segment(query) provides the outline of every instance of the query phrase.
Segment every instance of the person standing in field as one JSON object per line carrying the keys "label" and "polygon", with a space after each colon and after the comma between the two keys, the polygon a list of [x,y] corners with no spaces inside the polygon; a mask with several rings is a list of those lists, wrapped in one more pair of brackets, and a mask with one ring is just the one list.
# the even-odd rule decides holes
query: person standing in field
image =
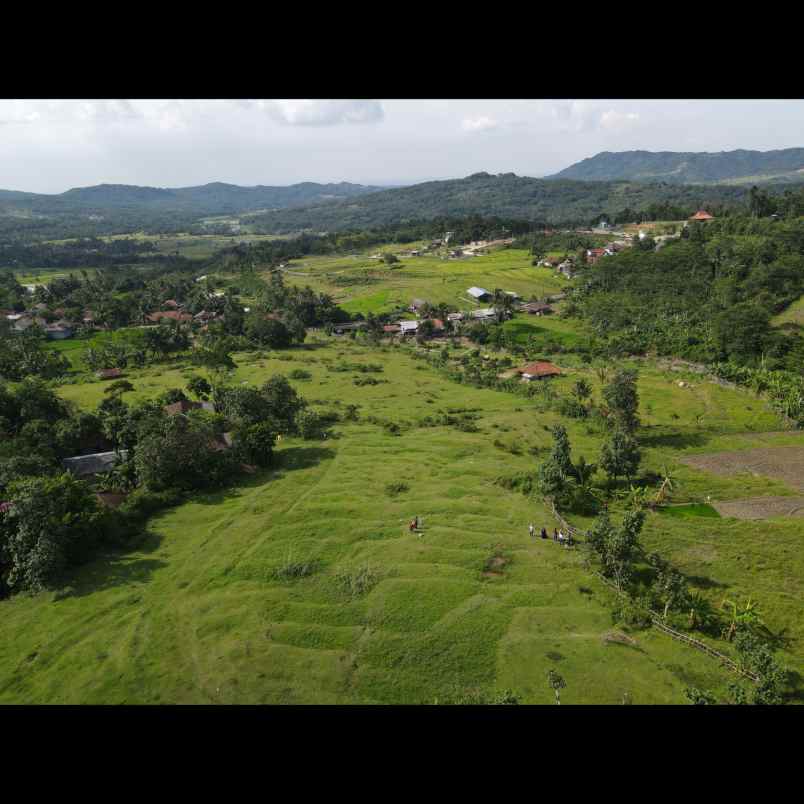
{"label": "person standing in field", "polygon": [[558,541],[558,532],[556,528],[554,528],[553,539],[554,541]]}
{"label": "person standing in field", "polygon": [[535,533],[535,528],[533,524],[534,523],[530,523],[528,529],[530,537],[533,538]]}
{"label": "person standing in field", "polygon": [[546,539],[548,538],[548,534],[546,528],[543,526],[540,534],[542,539]]}

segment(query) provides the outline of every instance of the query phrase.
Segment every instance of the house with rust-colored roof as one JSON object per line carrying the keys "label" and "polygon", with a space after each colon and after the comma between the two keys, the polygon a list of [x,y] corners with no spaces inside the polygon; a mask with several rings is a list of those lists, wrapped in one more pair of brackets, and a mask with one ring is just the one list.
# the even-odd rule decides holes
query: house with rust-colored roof
{"label": "house with rust-colored roof", "polygon": [[108,369],[103,369],[96,372],[96,377],[103,380],[114,379],[121,377],[123,373],[120,368],[110,368]]}
{"label": "house with rust-colored roof", "polygon": [[699,210],[692,216],[691,216],[690,220],[695,221],[707,221],[712,220],[715,218],[705,210]]}
{"label": "house with rust-colored roof", "polygon": [[165,319],[172,321],[178,321],[183,323],[193,321],[193,316],[187,313],[175,310],[166,310],[148,314],[147,319],[150,323],[158,324]]}
{"label": "house with rust-colored roof", "polygon": [[561,375],[560,369],[553,364],[547,361],[537,361],[520,368],[516,371],[522,376],[523,381],[530,381],[536,379],[542,379]]}

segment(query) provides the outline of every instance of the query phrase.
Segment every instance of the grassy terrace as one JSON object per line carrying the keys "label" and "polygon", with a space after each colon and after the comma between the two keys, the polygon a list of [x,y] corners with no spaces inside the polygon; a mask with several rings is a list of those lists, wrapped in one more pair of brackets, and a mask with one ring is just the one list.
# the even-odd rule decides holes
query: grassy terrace
{"label": "grassy terrace", "polygon": [[[321,442],[282,440],[275,470],[242,480],[231,490],[202,496],[154,518],[142,543],[128,553],[107,555],[79,570],[60,592],[15,597],[0,604],[0,703],[431,703],[457,691],[514,689],[529,703],[552,703],[545,673],[553,666],[568,680],[563,703],[620,703],[626,692],[635,703],[684,703],[683,687],[693,685],[722,692],[731,679],[715,662],[650,630],[633,633],[635,646],[613,641],[608,590],[582,567],[580,553],[528,536],[527,524],[554,526],[539,503],[494,484],[498,476],[533,470],[538,459],[529,450],[548,447],[556,413],[538,413],[535,403],[516,396],[452,383],[400,348],[372,349],[347,340],[323,339],[296,350],[236,356],[238,381],[262,382],[270,375],[303,367],[313,377],[293,383],[316,408],[341,409],[350,402],[360,406],[361,421],[336,424],[337,437]],[[757,526],[726,519],[656,516],[650,515],[643,541],[677,561],[717,603],[725,593],[759,598],[768,624],[792,638],[783,658],[801,670],[804,644],[795,604],[802,599],[801,521],[769,521]],[[785,492],[781,484],[764,478],[737,479],[710,475],[677,463],[683,453],[803,441],[801,434],[766,435],[781,424],[750,395],[697,381],[693,389],[677,388],[678,375],[643,367],[641,387],[647,469],[670,465],[680,482],[678,500]],[[126,373],[137,389],[128,399],[153,397],[165,388],[183,385],[193,368],[176,365]],[[451,409],[478,413],[476,434],[448,427],[404,427],[430,414]],[[103,397],[104,382],[62,386],[63,396],[90,410]],[[601,437],[565,418],[576,455],[597,456]],[[333,371],[342,362],[381,364],[380,385],[356,387],[354,371]],[[586,375],[599,395],[600,383],[591,370],[568,358],[561,388]],[[399,437],[364,419],[369,414],[404,426]],[[405,524],[417,513],[423,520],[423,534],[410,534]],[[311,573],[292,579],[299,564],[310,564]],[[394,495],[386,487],[401,482],[409,488]]]}

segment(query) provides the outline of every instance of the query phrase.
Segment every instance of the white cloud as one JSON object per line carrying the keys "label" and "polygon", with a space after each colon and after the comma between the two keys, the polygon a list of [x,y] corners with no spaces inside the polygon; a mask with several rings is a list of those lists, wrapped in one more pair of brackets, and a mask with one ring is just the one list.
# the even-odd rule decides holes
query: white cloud
{"label": "white cloud", "polygon": [[629,127],[639,121],[640,115],[634,112],[619,112],[610,108],[600,116],[600,127],[606,130],[614,130],[619,131]]}
{"label": "white cloud", "polygon": [[473,118],[465,118],[462,122],[461,127],[464,131],[471,132],[475,132],[496,129],[498,125],[497,121],[487,116],[480,116]]}
{"label": "white cloud", "polygon": [[379,122],[384,118],[383,104],[375,100],[269,100],[256,103],[276,120],[282,124],[294,126],[327,126],[343,124],[358,124]]}

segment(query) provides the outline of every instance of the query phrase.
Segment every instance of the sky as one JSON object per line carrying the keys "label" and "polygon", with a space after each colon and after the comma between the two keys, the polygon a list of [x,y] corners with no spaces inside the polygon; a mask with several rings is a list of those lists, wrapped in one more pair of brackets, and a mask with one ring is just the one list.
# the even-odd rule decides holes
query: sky
{"label": "sky", "polygon": [[689,151],[764,150],[804,146],[804,100],[400,100],[269,100],[265,99],[217,100],[0,100],[0,188],[56,194],[70,188],[106,183],[167,187],[191,186],[216,181],[245,185],[284,185],[307,181],[389,185],[466,176],[481,171],[538,177],[550,174],[602,151],[647,150]]}

